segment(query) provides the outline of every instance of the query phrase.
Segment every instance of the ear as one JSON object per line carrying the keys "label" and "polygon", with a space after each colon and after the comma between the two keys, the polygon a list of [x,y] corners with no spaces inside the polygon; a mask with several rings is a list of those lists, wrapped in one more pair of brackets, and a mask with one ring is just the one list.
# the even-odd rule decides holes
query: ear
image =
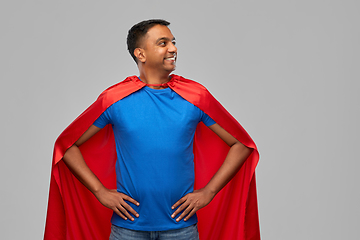
{"label": "ear", "polygon": [[141,48],[137,48],[134,50],[134,54],[140,62],[145,63],[146,59],[145,53],[143,49]]}

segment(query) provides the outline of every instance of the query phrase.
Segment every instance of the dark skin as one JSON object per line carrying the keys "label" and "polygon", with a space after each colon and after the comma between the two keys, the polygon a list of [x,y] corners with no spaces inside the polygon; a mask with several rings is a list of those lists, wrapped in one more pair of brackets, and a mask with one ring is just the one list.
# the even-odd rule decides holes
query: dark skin
{"label": "dark skin", "polygon": [[[231,180],[241,167],[246,159],[251,154],[251,150],[241,143],[219,125],[216,123],[208,127],[217,135],[230,147],[229,151],[222,165],[205,187],[194,191],[186,195],[177,201],[172,207],[174,211],[171,217],[174,217],[180,214],[176,221],[182,220],[186,221],[200,209],[206,206],[225,185]],[[150,29],[143,40],[140,48],[135,49],[134,53],[138,60],[138,66],[141,80],[150,84],[161,84],[169,81],[169,76],[176,66],[177,49],[175,46],[175,39],[170,30],[166,26],[156,25]],[[140,204],[138,201],[114,189],[107,189],[90,169],[86,164],[78,147],[98,132],[101,129],[93,125],[76,141],[74,145],[67,150],[63,158],[64,161],[73,174],[92,192],[102,205],[111,209],[125,220],[130,219],[132,222],[134,219],[131,215],[139,217],[138,213],[126,202],[130,202],[136,205]],[[163,87],[151,87],[155,89]]]}

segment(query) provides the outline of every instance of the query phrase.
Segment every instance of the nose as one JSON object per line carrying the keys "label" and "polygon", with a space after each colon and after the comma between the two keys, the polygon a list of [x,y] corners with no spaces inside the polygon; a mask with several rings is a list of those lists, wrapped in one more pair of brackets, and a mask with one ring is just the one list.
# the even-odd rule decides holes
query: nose
{"label": "nose", "polygon": [[169,47],[168,51],[172,53],[176,53],[177,51],[177,47],[174,45],[175,44],[171,42],[169,46]]}

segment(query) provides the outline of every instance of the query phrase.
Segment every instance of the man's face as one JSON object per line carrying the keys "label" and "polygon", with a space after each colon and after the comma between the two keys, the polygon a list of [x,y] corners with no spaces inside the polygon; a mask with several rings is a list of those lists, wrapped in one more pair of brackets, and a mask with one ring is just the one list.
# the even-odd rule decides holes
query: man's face
{"label": "man's face", "polygon": [[176,69],[176,65],[177,53],[177,49],[175,46],[175,39],[168,27],[161,25],[156,25],[149,29],[143,41],[142,46],[145,56],[145,62],[144,66],[152,70],[164,72],[165,71],[169,73]]}

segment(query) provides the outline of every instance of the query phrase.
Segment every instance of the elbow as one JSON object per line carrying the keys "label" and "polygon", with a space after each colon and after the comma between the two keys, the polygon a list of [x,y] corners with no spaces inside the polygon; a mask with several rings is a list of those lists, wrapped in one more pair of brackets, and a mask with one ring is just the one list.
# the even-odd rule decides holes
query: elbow
{"label": "elbow", "polygon": [[237,149],[237,150],[239,153],[240,154],[246,158],[249,157],[253,150],[253,148],[250,148],[241,143],[241,142],[238,141],[235,143],[230,147]]}
{"label": "elbow", "polygon": [[63,156],[64,163],[65,162],[67,162],[70,157],[71,159],[71,157],[78,148],[79,147],[75,144],[73,145],[66,150]]}

